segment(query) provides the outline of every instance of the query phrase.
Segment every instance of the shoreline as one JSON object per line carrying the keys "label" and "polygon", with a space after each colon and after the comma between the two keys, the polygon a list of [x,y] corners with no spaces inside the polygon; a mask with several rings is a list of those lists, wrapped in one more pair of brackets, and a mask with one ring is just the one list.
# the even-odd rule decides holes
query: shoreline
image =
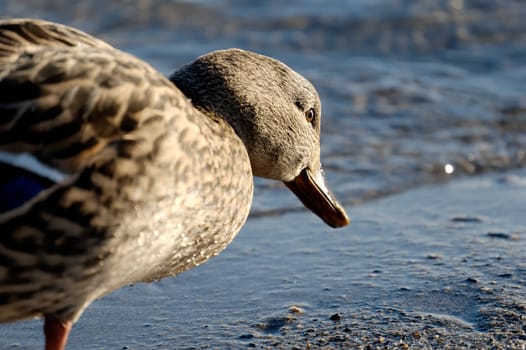
{"label": "shoreline", "polygon": [[[69,343],[70,349],[157,349],[256,348],[261,349],[430,348],[481,349],[505,348],[520,349],[526,347],[526,243],[526,218],[521,211],[526,191],[526,170],[452,181],[446,184],[415,189],[352,208],[353,221],[348,229],[341,231],[326,230],[307,212],[287,214],[281,217],[252,218],[229,248],[209,263],[176,277],[151,284],[142,284],[122,289],[94,303],[74,327]],[[41,320],[0,325],[0,348],[29,349],[40,347]]]}

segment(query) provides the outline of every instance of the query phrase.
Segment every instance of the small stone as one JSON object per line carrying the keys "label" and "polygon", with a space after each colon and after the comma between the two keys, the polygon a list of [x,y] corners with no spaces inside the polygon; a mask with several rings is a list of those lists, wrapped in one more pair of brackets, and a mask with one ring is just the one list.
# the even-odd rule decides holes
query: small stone
{"label": "small stone", "polygon": [[467,217],[454,217],[450,220],[453,222],[472,223],[481,223],[483,220],[479,218],[466,216]]}
{"label": "small stone", "polygon": [[489,232],[488,231],[487,236],[491,238],[504,239],[509,240],[511,239],[511,235],[507,234],[508,233],[498,232]]}
{"label": "small stone", "polygon": [[304,312],[300,307],[296,306],[292,306],[289,308],[289,312],[295,314],[303,314]]}
{"label": "small stone", "polygon": [[332,342],[345,342],[346,340],[345,336],[340,334],[339,334],[332,336],[330,340]]}
{"label": "small stone", "polygon": [[336,313],[330,316],[330,320],[335,321],[340,321],[343,317],[340,313]]}
{"label": "small stone", "polygon": [[440,255],[436,254],[428,254],[427,257],[427,259],[432,260],[439,260],[443,258]]}

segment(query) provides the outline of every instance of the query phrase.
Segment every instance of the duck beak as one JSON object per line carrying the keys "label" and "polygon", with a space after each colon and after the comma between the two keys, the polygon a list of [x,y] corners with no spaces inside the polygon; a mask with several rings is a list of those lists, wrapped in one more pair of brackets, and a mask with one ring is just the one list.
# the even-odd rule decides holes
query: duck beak
{"label": "duck beak", "polygon": [[348,225],[350,220],[341,204],[337,201],[327,187],[321,168],[317,173],[313,174],[309,168],[305,168],[295,179],[289,182],[284,183],[301,201],[306,207],[322,219],[325,223],[334,228],[342,227]]}

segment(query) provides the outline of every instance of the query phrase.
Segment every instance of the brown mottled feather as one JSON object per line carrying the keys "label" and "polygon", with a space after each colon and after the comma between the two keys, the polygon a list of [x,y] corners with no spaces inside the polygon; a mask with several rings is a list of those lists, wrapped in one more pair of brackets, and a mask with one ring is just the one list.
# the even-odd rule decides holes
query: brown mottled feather
{"label": "brown mottled feather", "polygon": [[[74,172],[90,163],[100,150],[110,143],[123,138],[124,134],[139,128],[151,118],[157,117],[171,101],[164,98],[175,91],[165,78],[149,66],[138,60],[78,31],[55,24],[19,20],[5,23],[0,26],[0,136],[0,149],[19,152],[30,152],[39,158],[64,171]],[[156,105],[157,111],[141,112]],[[151,89],[159,90],[158,94],[151,94]]]}
{"label": "brown mottled feather", "polygon": [[[40,315],[50,315],[59,320],[74,320],[92,300],[125,284],[173,275],[197,265],[224,248],[245,221],[251,200],[252,186],[250,167],[246,150],[231,128],[222,120],[206,117],[192,107],[188,99],[168,80],[145,63],[80,32],[60,25],[30,20],[0,21],[0,151],[28,152],[47,164],[68,173],[67,179],[44,191],[20,208],[0,215],[0,323]],[[227,160],[244,176],[228,177],[231,170],[222,163]],[[237,209],[227,206],[240,194],[244,196]],[[229,180],[216,183],[217,177]],[[169,233],[159,238],[158,231]]]}
{"label": "brown mottled feather", "polygon": [[[252,175],[284,181],[305,204],[331,226],[340,227],[350,222],[344,210],[329,192],[324,180],[319,157],[320,100],[312,84],[280,62],[265,56],[237,49],[221,50],[202,56],[167,79],[147,64],[79,31],[60,25],[37,20],[0,20],[0,157],[29,153],[48,169],[59,170],[65,177],[47,182],[44,189],[30,199],[22,201],[0,213],[0,322],[8,322],[41,315],[45,316],[46,347],[62,350],[71,325],[93,300],[127,284],[172,276],[203,263],[226,247],[246,220],[252,199]],[[0,169],[18,170],[0,160]],[[306,119],[306,111],[316,116]]]}

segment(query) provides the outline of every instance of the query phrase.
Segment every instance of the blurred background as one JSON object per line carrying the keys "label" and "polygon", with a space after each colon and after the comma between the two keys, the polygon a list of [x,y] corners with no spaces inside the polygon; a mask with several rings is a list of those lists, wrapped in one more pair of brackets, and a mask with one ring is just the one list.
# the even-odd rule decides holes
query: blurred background
{"label": "blurred background", "polygon": [[[526,2],[521,0],[414,0],[280,1],[202,0],[186,1],[140,0],[0,0],[0,17],[36,17],[77,27],[145,60],[167,75],[203,53],[232,46],[255,51],[280,59],[313,82],[322,97],[322,159],[331,189],[350,210],[352,225],[335,233],[321,226],[281,184],[257,179],[252,216],[242,233],[226,251],[210,263],[174,279],[121,290],[93,304],[73,330],[71,348],[151,349],[174,348],[278,348],[348,348],[354,346],[402,347],[405,342],[415,347],[494,348],[526,346],[526,297],[525,292],[526,258],[524,209],[525,177],[507,177],[526,165]],[[0,348],[32,349],[40,345],[40,324],[35,321],[0,327]],[[466,178],[470,185],[388,197],[414,188],[451,181]],[[486,176],[505,176],[488,181]]]}
{"label": "blurred background", "polygon": [[[200,0],[180,1],[140,0],[136,1],[88,0],[80,2],[65,0],[0,0],[0,16],[5,17],[37,17],[78,27],[146,60],[167,74],[200,55],[220,48],[237,47],[255,51],[278,58],[310,79],[320,92],[323,105],[323,162],[335,190],[345,203],[352,204],[422,184],[462,175],[522,167],[526,162],[526,2],[518,0],[415,0],[283,1]],[[254,213],[275,209],[275,200],[268,206],[264,200],[256,203]],[[272,190],[274,184],[258,181],[258,191]],[[289,207],[298,205],[287,197],[279,201]]]}

